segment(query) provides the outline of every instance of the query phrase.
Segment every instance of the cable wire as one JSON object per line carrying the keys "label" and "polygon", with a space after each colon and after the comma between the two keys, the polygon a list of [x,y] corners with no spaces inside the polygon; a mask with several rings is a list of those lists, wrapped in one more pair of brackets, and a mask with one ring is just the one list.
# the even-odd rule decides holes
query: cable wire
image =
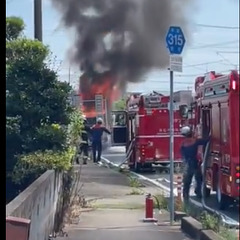
{"label": "cable wire", "polygon": [[189,48],[190,49],[199,49],[213,47],[218,46],[222,46],[234,43],[239,42],[239,39],[236,39],[238,40],[224,42],[218,43],[209,44],[205,45],[198,46]]}
{"label": "cable wire", "polygon": [[200,24],[196,24],[197,26],[206,28],[210,28],[223,29],[236,30],[240,29],[240,27],[238,26],[226,26],[214,25]]}

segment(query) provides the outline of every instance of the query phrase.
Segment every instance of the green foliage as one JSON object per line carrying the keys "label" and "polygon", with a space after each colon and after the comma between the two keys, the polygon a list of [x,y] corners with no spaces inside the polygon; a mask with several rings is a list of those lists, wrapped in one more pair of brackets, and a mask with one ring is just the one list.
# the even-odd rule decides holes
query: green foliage
{"label": "green foliage", "polygon": [[161,194],[158,194],[154,196],[153,195],[154,203],[154,208],[159,208],[160,211],[160,209],[163,210],[168,210],[168,206],[169,206],[168,200],[164,194],[163,193],[159,193]]}
{"label": "green foliage", "polygon": [[9,91],[9,95],[7,97],[7,115],[11,116],[20,115],[27,126],[39,126],[41,121],[47,121],[52,123],[57,122],[64,124],[68,124],[68,114],[71,110],[71,109],[68,103],[68,96],[71,88],[68,84],[57,81],[57,76],[55,72],[47,68],[47,66],[40,68],[34,65],[20,63],[16,63],[8,69],[6,78],[7,82],[6,86]]}
{"label": "green foliage", "polygon": [[20,133],[20,125],[21,117],[19,116],[15,116],[17,117],[6,117],[6,137],[10,137],[14,136],[15,137],[19,135]]}
{"label": "green foliage", "polygon": [[212,215],[206,212],[203,212],[200,217],[200,221],[202,224],[204,229],[207,229],[212,230],[217,233],[218,233],[220,237],[221,235],[221,239],[232,240],[236,240],[238,239],[236,231],[230,231],[232,230],[225,227],[222,227],[219,221],[219,217],[214,215]]}
{"label": "green foliage", "polygon": [[34,150],[34,146],[37,146],[37,149],[45,150],[48,149],[60,150],[64,150],[65,146],[66,146],[67,132],[65,127],[61,126],[58,124],[50,124],[52,125],[47,124],[43,124],[43,125],[37,128],[36,127],[35,141],[33,141],[31,145],[31,143],[28,144],[31,146],[31,150]]}
{"label": "green foliage", "polygon": [[7,41],[11,41],[17,39],[21,34],[25,27],[24,22],[21,18],[17,17],[7,17],[6,20],[6,39]]}
{"label": "green foliage", "polygon": [[7,158],[6,159],[8,172],[14,171],[14,178],[15,182],[24,182],[30,176],[36,177],[47,169],[67,170],[71,165],[72,152],[68,149],[73,149],[68,142],[68,124],[72,121],[69,117],[73,110],[68,101],[69,94],[72,89],[69,84],[58,81],[57,73],[49,67],[51,64],[49,57],[50,53],[49,48],[38,41],[25,38],[21,36],[24,26],[23,21],[18,18],[13,17],[7,18],[6,25],[6,118],[7,122],[6,127]]}
{"label": "green foliage", "polygon": [[74,146],[78,144],[79,138],[81,134],[81,132],[83,128],[83,116],[81,112],[77,109],[71,113],[70,118],[70,123],[68,127],[69,144]]}
{"label": "green foliage", "polygon": [[209,229],[214,231],[217,232],[219,231],[219,220],[216,216],[208,214],[207,212],[203,212],[201,215],[200,220],[202,224],[204,229]]}
{"label": "green foliage", "polygon": [[19,116],[15,116],[17,117],[6,117],[6,158],[7,160],[6,165],[6,169],[7,173],[12,170],[13,167],[16,162],[14,155],[21,151],[21,146],[22,140],[21,142],[20,127],[21,117]]}
{"label": "green foliage", "polygon": [[130,176],[129,179],[129,183],[130,187],[137,188],[143,187],[143,186],[140,181],[136,178]]}
{"label": "green foliage", "polygon": [[113,106],[113,110],[119,111],[127,109],[126,108],[126,100],[125,99],[121,99],[118,101],[114,102]]}
{"label": "green foliage", "polygon": [[137,188],[133,188],[130,192],[130,193],[126,195],[142,195],[145,193],[143,191]]}
{"label": "green foliage", "polygon": [[23,63],[26,64],[25,68],[27,69],[28,67],[33,65],[33,63],[39,67],[40,64],[40,66],[44,64],[44,60],[45,60],[49,53],[49,50],[47,46],[45,46],[40,42],[36,40],[33,40],[24,38],[20,38],[13,41],[6,42],[6,56],[7,64],[11,64],[12,65],[16,64],[16,60],[21,66]]}
{"label": "green foliage", "polygon": [[61,130],[57,131],[53,131],[51,124],[56,123],[63,125],[67,125],[70,121],[68,116],[71,111],[71,107],[68,103],[68,98],[71,88],[67,83],[58,82],[56,72],[48,68],[47,64],[43,62],[46,58],[48,53],[48,48],[39,42],[25,39],[20,39],[9,43],[8,46],[10,48],[11,62],[9,60],[6,77],[6,85],[8,92],[6,99],[7,101],[7,106],[6,110],[7,116],[21,116],[21,134],[23,142],[22,146],[24,151],[30,152],[42,149],[50,149],[55,148],[60,149],[66,141],[66,134]]}
{"label": "green foliage", "polygon": [[228,240],[238,240],[239,238],[239,232],[237,232],[237,231],[233,229],[229,229],[225,227],[224,227],[220,229],[219,234],[223,239]]}
{"label": "green foliage", "polygon": [[71,167],[71,163],[72,159],[75,154],[76,149],[72,148],[68,148],[67,150],[63,151],[54,151],[50,150],[42,151],[37,151],[32,153],[20,155],[18,158],[18,161],[14,169],[12,177],[15,183],[20,184],[26,177],[30,175],[34,175],[36,177],[40,176],[42,173],[48,169],[51,169],[61,171],[66,171],[70,169]]}

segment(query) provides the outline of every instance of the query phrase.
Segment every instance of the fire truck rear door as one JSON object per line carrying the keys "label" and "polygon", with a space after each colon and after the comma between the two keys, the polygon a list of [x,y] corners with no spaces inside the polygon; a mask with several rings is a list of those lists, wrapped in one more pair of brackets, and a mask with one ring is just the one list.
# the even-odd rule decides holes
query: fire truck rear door
{"label": "fire truck rear door", "polygon": [[126,111],[112,111],[112,146],[125,146],[127,141],[127,115]]}

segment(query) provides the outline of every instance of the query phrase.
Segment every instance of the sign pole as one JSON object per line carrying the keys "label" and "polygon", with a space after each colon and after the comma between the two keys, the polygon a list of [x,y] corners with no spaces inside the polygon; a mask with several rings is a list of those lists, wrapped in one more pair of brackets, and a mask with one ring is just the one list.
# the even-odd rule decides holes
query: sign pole
{"label": "sign pole", "polygon": [[166,44],[170,54],[170,106],[169,110],[170,120],[169,129],[170,127],[170,141],[169,146],[170,168],[170,224],[173,225],[174,217],[174,208],[175,204],[174,197],[174,186],[173,182],[174,170],[174,122],[173,89],[173,85],[174,71],[177,72],[182,72],[182,57],[179,55],[181,54],[185,44],[185,39],[184,34],[180,26],[170,26],[166,36]]}
{"label": "sign pole", "polygon": [[173,81],[174,75],[172,70],[170,70],[170,107],[169,111],[170,117],[170,146],[169,150],[170,162],[170,224],[173,225],[174,217],[174,180],[173,175],[174,177],[174,118],[173,99]]}

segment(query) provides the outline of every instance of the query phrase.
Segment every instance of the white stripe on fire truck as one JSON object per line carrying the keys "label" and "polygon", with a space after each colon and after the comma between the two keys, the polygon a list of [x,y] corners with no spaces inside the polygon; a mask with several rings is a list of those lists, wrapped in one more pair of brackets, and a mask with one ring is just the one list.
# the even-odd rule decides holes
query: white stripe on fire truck
{"label": "white stripe on fire truck", "polygon": [[[171,136],[169,135],[144,135],[140,136],[136,136],[136,138],[168,138]],[[184,136],[180,135],[174,135],[174,137],[181,137],[181,138]]]}

